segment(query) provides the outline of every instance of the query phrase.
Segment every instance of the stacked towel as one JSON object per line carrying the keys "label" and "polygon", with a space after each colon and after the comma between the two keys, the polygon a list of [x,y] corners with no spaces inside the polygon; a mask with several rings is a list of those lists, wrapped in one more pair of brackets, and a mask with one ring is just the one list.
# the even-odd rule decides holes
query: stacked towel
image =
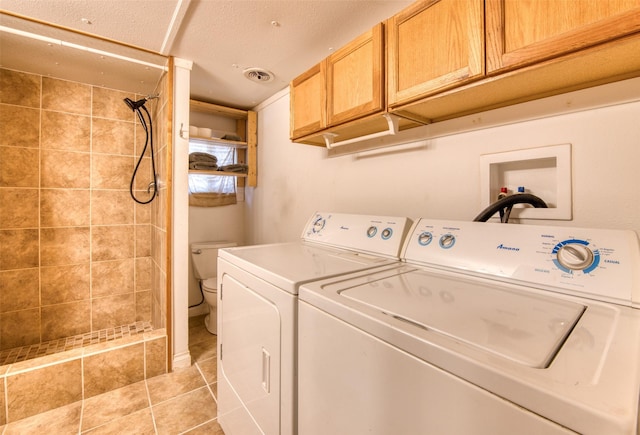
{"label": "stacked towel", "polygon": [[244,164],[230,164],[232,165],[227,165],[220,167],[220,171],[230,172],[243,173],[247,173],[248,169],[248,166]]}
{"label": "stacked towel", "polygon": [[201,152],[194,152],[189,154],[189,169],[200,170],[209,170],[214,171],[218,169],[217,162],[217,157],[213,155],[207,153]]}

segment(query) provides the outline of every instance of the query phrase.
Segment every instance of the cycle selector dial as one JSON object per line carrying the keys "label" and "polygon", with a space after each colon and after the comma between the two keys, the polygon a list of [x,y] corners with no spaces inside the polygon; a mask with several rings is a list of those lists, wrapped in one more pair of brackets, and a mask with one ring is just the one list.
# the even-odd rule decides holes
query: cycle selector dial
{"label": "cycle selector dial", "polygon": [[312,225],[312,229],[313,233],[317,233],[321,231],[324,227],[326,223],[326,221],[322,216],[318,216]]}
{"label": "cycle selector dial", "polygon": [[439,242],[440,246],[444,249],[448,249],[452,247],[455,243],[456,239],[454,235],[452,234],[446,234],[442,236],[441,235]]}
{"label": "cycle selector dial", "polygon": [[423,246],[430,244],[433,239],[433,237],[432,233],[426,231],[421,233],[418,237],[418,243]]}
{"label": "cycle selector dial", "polygon": [[593,265],[595,256],[592,250],[588,246],[580,244],[567,244],[558,248],[556,255],[559,264],[568,269],[578,271],[587,269]]}

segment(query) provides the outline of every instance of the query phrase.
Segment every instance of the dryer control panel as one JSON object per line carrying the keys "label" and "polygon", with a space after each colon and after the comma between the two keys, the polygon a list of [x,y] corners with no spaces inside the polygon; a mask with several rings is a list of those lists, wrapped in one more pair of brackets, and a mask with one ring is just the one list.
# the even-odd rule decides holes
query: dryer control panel
{"label": "dryer control panel", "polygon": [[399,258],[404,239],[411,226],[412,221],[405,217],[376,216],[318,212],[313,215],[305,227],[302,236],[303,240],[351,250],[389,257]]}
{"label": "dryer control panel", "polygon": [[405,244],[402,257],[409,263],[425,265],[468,273],[506,281],[512,280],[537,287],[629,305],[640,305],[640,248],[637,234],[632,231],[506,224],[420,219],[414,224]]}

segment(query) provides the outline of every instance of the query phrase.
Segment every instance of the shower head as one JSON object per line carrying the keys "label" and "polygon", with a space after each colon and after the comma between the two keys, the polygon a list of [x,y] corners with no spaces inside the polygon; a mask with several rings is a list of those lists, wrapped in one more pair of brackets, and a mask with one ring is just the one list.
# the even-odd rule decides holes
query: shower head
{"label": "shower head", "polygon": [[124,101],[131,110],[134,111],[139,108],[143,106],[146,102],[148,98],[144,98],[137,101],[134,101],[128,98],[125,98]]}

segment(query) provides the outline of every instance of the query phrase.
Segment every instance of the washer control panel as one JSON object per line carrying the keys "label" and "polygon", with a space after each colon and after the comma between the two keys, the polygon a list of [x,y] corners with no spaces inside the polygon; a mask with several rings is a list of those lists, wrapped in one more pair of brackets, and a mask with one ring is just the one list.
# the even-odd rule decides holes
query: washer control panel
{"label": "washer control panel", "polygon": [[337,247],[390,257],[399,258],[404,239],[411,226],[412,221],[404,217],[398,217],[325,213],[318,212],[314,214],[307,224],[302,235],[302,239],[309,241]]}
{"label": "washer control panel", "polygon": [[603,300],[629,304],[640,304],[640,249],[637,235],[634,231],[611,230],[455,221],[442,221],[419,219],[413,226],[403,248],[403,258],[409,263],[420,264],[455,270],[507,281],[513,281],[572,294],[584,294]]}

